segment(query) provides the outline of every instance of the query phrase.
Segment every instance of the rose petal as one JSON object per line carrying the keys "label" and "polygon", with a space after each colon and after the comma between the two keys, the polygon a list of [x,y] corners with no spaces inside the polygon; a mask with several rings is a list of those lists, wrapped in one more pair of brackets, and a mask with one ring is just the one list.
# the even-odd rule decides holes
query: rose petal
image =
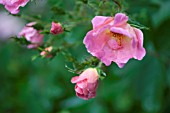
{"label": "rose petal", "polygon": [[4,7],[10,12],[13,14],[17,14],[19,12],[19,8],[20,6],[24,7],[29,1],[30,0],[1,0],[0,3],[6,6]]}
{"label": "rose petal", "polygon": [[126,23],[128,20],[128,16],[124,15],[126,14],[121,13],[117,13],[115,16],[114,21],[114,26],[120,26],[126,24]]}
{"label": "rose petal", "polygon": [[95,16],[92,20],[93,29],[94,29],[98,27],[104,23],[108,18],[111,18],[109,17],[99,16]]}
{"label": "rose petal", "polygon": [[129,33],[128,29],[126,29],[118,27],[111,27],[110,30],[114,33],[116,33],[124,35],[130,38],[132,38],[133,37],[131,33],[130,35],[130,31]]}
{"label": "rose petal", "polygon": [[71,79],[71,83],[76,83],[80,81],[79,78],[79,76],[76,76]]}
{"label": "rose petal", "polygon": [[136,28],[134,28],[134,32],[135,31],[138,42],[137,47],[134,58],[140,60],[142,60],[145,55],[146,55],[146,51],[143,47],[143,35],[142,31]]}
{"label": "rose petal", "polygon": [[80,94],[81,93],[76,93],[76,96],[85,100],[89,100],[91,98],[88,98],[88,95]]}
{"label": "rose petal", "polygon": [[84,94],[82,89],[76,85],[75,87],[75,91],[80,94]]}
{"label": "rose petal", "polygon": [[81,88],[86,88],[87,86],[87,79],[84,79],[84,80],[77,82],[77,86]]}

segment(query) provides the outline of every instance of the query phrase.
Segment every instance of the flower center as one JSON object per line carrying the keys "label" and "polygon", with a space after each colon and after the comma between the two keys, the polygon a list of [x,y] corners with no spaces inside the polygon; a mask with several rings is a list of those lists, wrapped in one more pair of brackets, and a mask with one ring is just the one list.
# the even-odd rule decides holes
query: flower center
{"label": "flower center", "polygon": [[110,38],[114,38],[112,39],[116,40],[116,41],[119,46],[123,45],[121,43],[124,35],[116,33],[112,33],[113,37]]}
{"label": "flower center", "polygon": [[122,42],[124,35],[116,33],[114,33],[110,31],[109,35],[110,33],[110,38],[107,43],[108,43],[108,44],[110,48],[116,50],[114,49],[118,49],[122,48]]}

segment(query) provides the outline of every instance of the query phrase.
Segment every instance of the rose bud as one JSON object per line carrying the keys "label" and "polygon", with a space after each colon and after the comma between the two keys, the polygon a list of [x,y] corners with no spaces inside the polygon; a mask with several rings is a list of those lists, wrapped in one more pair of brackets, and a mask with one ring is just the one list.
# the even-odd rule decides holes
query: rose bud
{"label": "rose bud", "polygon": [[52,22],[52,24],[50,32],[54,35],[63,33],[64,30],[63,29],[60,23],[58,23]]}
{"label": "rose bud", "polygon": [[91,98],[94,98],[96,95],[96,91],[98,86],[98,82],[99,76],[97,71],[96,68],[89,68],[87,69],[78,76],[73,77],[71,80],[72,83],[76,83],[75,87],[76,95],[81,98],[85,100],[87,100]]}

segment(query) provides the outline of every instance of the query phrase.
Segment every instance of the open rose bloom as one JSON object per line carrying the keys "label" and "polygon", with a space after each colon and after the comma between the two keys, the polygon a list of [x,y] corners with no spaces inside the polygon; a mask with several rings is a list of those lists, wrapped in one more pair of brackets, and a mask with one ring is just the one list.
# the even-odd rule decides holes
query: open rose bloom
{"label": "open rose bloom", "polygon": [[125,16],[127,15],[120,13],[118,13],[113,17],[97,16],[92,19],[93,29],[87,33],[84,39],[84,43],[89,53],[90,53],[98,58],[107,66],[109,66],[113,60],[113,62],[114,62],[121,68],[127,63],[129,59],[134,58],[140,60],[145,56],[146,52],[144,48],[143,47],[143,35],[142,31],[129,25],[127,22],[128,20],[128,16]]}
{"label": "open rose bloom", "polygon": [[71,79],[72,84],[73,83],[76,83],[75,89],[76,93],[77,96],[83,99],[87,100],[91,98],[94,98],[96,95],[96,91],[98,84],[98,80],[99,76],[97,70],[94,68],[90,68],[86,69],[82,74],[81,72],[80,76],[76,76]]}
{"label": "open rose bloom", "polygon": [[0,4],[3,4],[8,11],[13,14],[17,14],[19,12],[19,8],[20,6],[24,7],[29,1],[30,0],[0,0]]}
{"label": "open rose bloom", "polygon": [[32,44],[30,44],[26,47],[31,48],[35,48],[41,45],[43,42],[44,35],[40,34],[40,31],[37,30],[32,27],[32,26],[36,24],[36,22],[30,22],[32,23],[28,23],[22,30],[19,34],[19,37],[25,37],[27,41],[28,41]]}

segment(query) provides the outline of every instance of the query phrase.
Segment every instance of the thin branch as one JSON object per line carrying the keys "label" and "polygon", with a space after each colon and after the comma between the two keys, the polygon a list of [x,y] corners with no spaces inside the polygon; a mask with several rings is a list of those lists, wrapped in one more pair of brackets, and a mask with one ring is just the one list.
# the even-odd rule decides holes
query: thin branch
{"label": "thin branch", "polygon": [[120,10],[122,9],[122,8],[119,2],[115,0],[112,1],[117,5]]}

